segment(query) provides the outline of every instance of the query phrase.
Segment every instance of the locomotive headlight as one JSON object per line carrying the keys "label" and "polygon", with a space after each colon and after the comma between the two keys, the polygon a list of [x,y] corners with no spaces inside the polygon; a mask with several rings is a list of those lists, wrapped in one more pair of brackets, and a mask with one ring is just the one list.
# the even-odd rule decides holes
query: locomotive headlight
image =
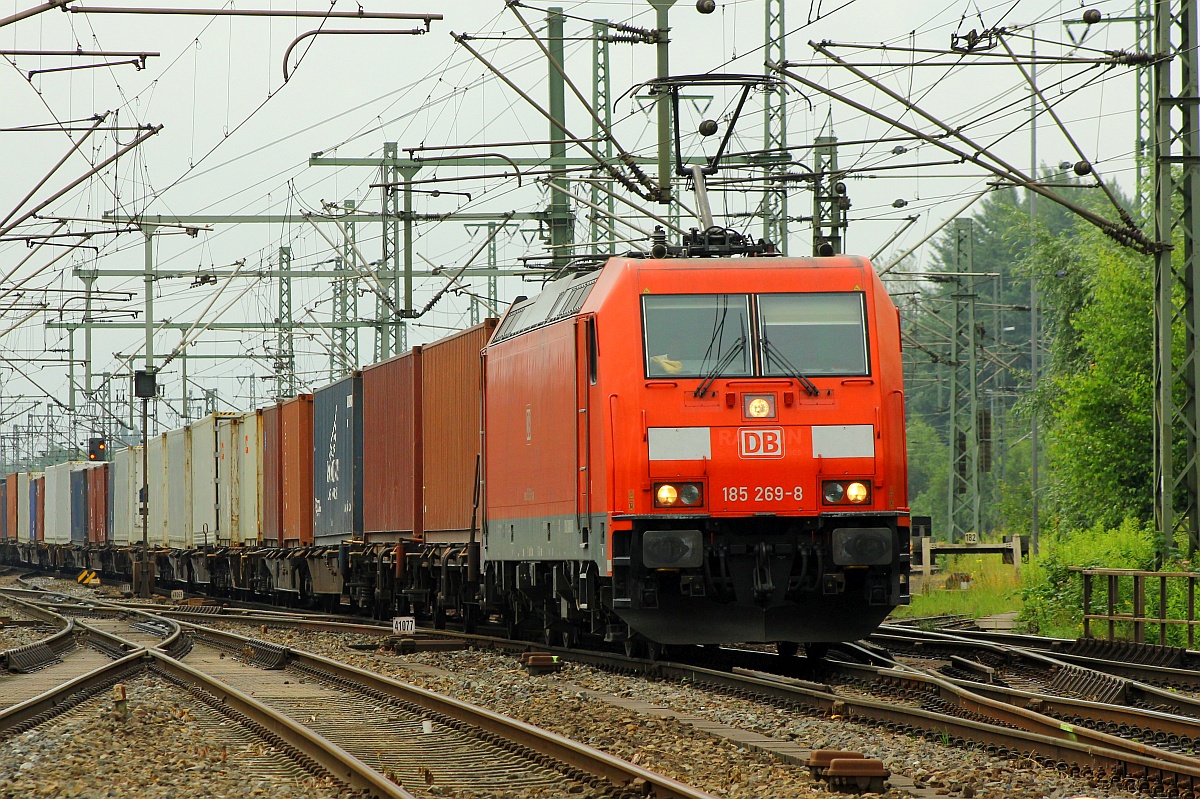
{"label": "locomotive headlight", "polygon": [[702,493],[700,485],[693,483],[686,483],[679,486],[679,498],[683,505],[694,506],[700,504],[702,499]]}
{"label": "locomotive headlight", "polygon": [[823,492],[823,499],[828,504],[837,504],[841,502],[845,496],[845,488],[841,483],[835,482],[829,482],[824,485]]}
{"label": "locomotive headlight", "polygon": [[868,488],[864,483],[858,482],[851,482],[846,489],[846,497],[852,504],[861,504],[868,501],[870,493]]}
{"label": "locomotive headlight", "polygon": [[744,415],[748,418],[774,418],[776,414],[775,411],[775,401],[773,395],[746,395],[744,398]]}
{"label": "locomotive headlight", "polygon": [[704,548],[701,530],[669,530],[667,531],[645,531],[642,542],[642,565],[649,569],[675,569],[698,568],[703,564]]}
{"label": "locomotive headlight", "polygon": [[666,508],[673,508],[681,506],[694,507],[703,505],[704,499],[703,484],[694,482],[678,483],[660,483],[653,486],[655,507]]}
{"label": "locomotive headlight", "polygon": [[869,483],[861,481],[851,481],[847,482],[835,481],[827,481],[822,484],[822,495],[823,503],[827,505],[850,504],[862,504],[870,502],[871,494]]}

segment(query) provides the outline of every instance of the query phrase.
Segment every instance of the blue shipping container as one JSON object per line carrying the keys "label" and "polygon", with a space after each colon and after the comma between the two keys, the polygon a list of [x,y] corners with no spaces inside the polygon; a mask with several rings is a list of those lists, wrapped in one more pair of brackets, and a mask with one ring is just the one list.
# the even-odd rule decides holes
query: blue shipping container
{"label": "blue shipping container", "polygon": [[315,392],[313,404],[314,424],[314,459],[313,463],[314,501],[314,543],[321,545],[337,544],[348,538],[362,539],[363,523],[363,482],[362,473],[363,453],[362,378],[357,373]]}
{"label": "blue shipping container", "polygon": [[88,489],[87,472],[83,469],[71,471],[70,478],[70,526],[71,544],[86,545],[88,538]]}

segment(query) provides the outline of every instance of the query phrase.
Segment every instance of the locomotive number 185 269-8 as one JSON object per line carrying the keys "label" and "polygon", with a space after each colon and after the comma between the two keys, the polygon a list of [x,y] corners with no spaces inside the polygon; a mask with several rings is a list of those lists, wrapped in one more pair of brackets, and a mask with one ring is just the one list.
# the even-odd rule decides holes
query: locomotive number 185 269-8
{"label": "locomotive number 185 269-8", "polygon": [[799,503],[804,499],[803,486],[786,487],[782,486],[726,486],[721,489],[724,502],[781,502],[789,499]]}

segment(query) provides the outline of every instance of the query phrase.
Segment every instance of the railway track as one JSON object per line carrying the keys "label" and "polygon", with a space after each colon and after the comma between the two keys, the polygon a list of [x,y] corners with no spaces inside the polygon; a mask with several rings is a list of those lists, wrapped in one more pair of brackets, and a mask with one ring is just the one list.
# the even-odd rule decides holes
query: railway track
{"label": "railway track", "polygon": [[6,729],[20,730],[72,696],[89,696],[130,676],[130,668],[145,670],[233,709],[253,728],[271,730],[281,726],[287,734],[274,744],[351,786],[377,796],[439,795],[446,790],[488,794],[516,790],[528,795],[559,795],[564,791],[586,795],[703,798],[706,793],[571,740],[460,702],[325,658],[224,631],[131,608],[55,602],[55,610],[120,659],[69,684],[0,714],[0,735]]}
{"label": "railway track", "polygon": [[[907,629],[882,633],[907,665],[884,657],[877,651],[860,650],[860,663],[829,661],[822,672],[814,674],[803,659],[787,659],[761,652],[691,651],[690,662],[639,661],[614,654],[549,648],[553,655],[611,671],[632,673],[771,703],[790,712],[842,717],[944,743],[974,746],[1000,756],[1035,760],[1053,768],[1124,789],[1191,798],[1200,786],[1200,760],[1194,756],[1200,736],[1200,707],[1188,697],[1034,653],[991,642],[982,643],[959,636]],[[199,614],[180,607],[171,613],[202,642],[216,632],[206,628],[215,623],[259,626],[262,633],[282,627],[372,635],[382,640],[391,630],[378,624],[340,622],[306,613],[296,620],[281,612]],[[533,648],[530,643],[425,630],[425,637],[520,654]],[[924,659],[926,669],[911,665]]]}
{"label": "railway track", "polygon": [[[867,665],[829,661],[823,682],[787,675],[806,668],[803,662],[757,652],[720,653],[717,669],[684,663],[630,659],[616,654],[550,649],[555,656],[612,670],[638,672],[657,679],[687,683],[739,696],[762,698],[792,710],[837,716],[958,745],[980,744],[988,753],[1034,759],[1051,768],[1110,783],[1129,791],[1160,791],[1182,797],[1193,797],[1200,782],[1200,763],[1192,743],[1200,738],[1200,708],[1167,692],[1127,683],[1123,696],[1155,697],[1158,701],[1118,702],[1116,695],[1086,698],[1010,688],[995,684],[996,669],[958,654],[946,660],[970,678],[946,677],[897,664]],[[1111,682],[1105,675],[1070,666],[1067,672],[1080,692]],[[472,643],[516,652],[531,650],[530,643],[465,635]],[[1064,669],[1047,658],[1032,657],[1020,670],[1031,676],[1038,665],[1046,675]],[[739,662],[771,665],[783,675],[732,664]],[[1192,711],[1195,716],[1167,712],[1166,706],[1175,711]]]}

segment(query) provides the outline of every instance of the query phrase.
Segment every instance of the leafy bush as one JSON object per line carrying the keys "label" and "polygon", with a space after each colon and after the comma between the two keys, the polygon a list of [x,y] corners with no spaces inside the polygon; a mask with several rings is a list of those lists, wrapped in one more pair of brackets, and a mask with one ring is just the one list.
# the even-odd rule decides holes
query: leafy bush
{"label": "leafy bush", "polygon": [[[1032,633],[1060,637],[1074,638],[1082,635],[1082,577],[1070,567],[1103,568],[1153,569],[1155,565],[1155,534],[1151,526],[1127,517],[1117,528],[1109,528],[1099,523],[1089,529],[1043,537],[1040,555],[1022,572],[1021,591],[1024,604],[1020,618]],[[1101,596],[1093,596],[1093,607],[1104,607],[1106,584],[1100,582]],[[1132,606],[1128,589],[1118,612],[1131,612]]]}

